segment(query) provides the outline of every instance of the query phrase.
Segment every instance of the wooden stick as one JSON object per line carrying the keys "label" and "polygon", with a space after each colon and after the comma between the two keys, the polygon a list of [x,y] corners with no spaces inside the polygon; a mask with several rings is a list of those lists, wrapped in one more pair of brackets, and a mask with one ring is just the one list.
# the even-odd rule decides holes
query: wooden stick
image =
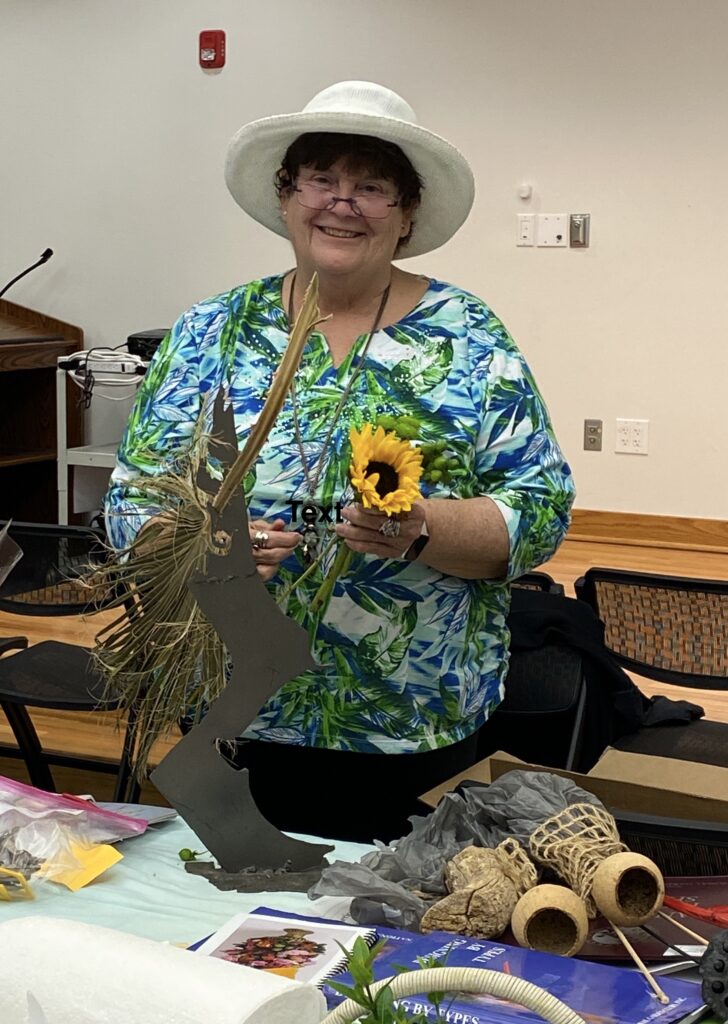
{"label": "wooden stick", "polygon": [[633,960],[653,990],[659,1001],[664,1004],[668,1004],[670,1000],[654,978],[650,973],[632,945],[619,927],[613,923],[609,922],[610,926],[628,951]]}
{"label": "wooden stick", "polygon": [[289,342],[274,376],[260,416],[252,428],[245,445],[228,471],[212,503],[213,508],[219,512],[223,510],[244,479],[266,440],[285,399],[288,389],[299,364],[304,347],[309,335],[316,325],[322,321],[318,306],[318,281],[315,273],[306,290],[302,304],[291,331]]}
{"label": "wooden stick", "polygon": [[659,916],[673,924],[677,928],[681,930],[700,944],[707,946],[709,945],[709,941],[704,937],[695,932],[668,914],[663,911],[658,911],[658,916]]}

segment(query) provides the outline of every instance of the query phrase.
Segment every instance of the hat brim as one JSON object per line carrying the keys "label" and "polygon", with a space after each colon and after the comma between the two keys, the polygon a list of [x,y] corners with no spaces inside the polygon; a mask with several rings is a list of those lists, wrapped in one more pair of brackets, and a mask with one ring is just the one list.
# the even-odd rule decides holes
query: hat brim
{"label": "hat brim", "polygon": [[424,185],[411,239],[396,252],[396,259],[416,256],[436,249],[449,240],[465,221],[474,201],[474,180],[469,164],[457,149],[439,136],[417,125],[388,117],[356,113],[313,111],[264,118],[243,126],[230,141],[226,158],[225,177],[228,188],[238,205],[255,220],[281,236],[287,237],[275,188],[275,175],[289,146],[305,132],[330,132],[369,135],[394,143],[402,149],[423,181]]}

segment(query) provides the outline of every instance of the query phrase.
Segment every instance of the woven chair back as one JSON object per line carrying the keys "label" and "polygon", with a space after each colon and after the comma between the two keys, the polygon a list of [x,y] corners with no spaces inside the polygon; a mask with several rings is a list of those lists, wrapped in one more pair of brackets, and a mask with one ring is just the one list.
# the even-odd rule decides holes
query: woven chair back
{"label": "woven chair back", "polygon": [[703,580],[596,568],[592,568],[575,585],[577,596],[590,604],[604,624],[606,645],[624,666],[646,676],[674,684],[707,689],[728,689],[728,582]]}
{"label": "woven chair back", "polygon": [[22,549],[23,556],[0,588],[0,609],[18,614],[51,616],[93,613],[112,603],[113,594],[96,584],[94,566],[102,563],[106,557],[106,545],[102,531],[88,527],[22,523],[12,523],[8,533]]}

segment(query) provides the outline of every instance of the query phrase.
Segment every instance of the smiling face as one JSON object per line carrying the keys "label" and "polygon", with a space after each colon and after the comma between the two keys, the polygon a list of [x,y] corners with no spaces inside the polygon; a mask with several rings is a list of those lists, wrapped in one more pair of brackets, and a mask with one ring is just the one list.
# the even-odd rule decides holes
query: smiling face
{"label": "smiling face", "polygon": [[[400,204],[388,207],[384,217],[367,217],[354,210],[351,203],[337,201],[328,209],[313,209],[301,204],[308,199],[292,187],[281,193],[281,208],[299,266],[323,274],[353,274],[378,278],[388,269],[400,240],[408,235],[411,225],[411,213],[404,211]],[[395,182],[360,170],[353,172],[347,168],[347,158],[341,157],[324,171],[309,165],[301,165],[294,187],[311,185],[328,190],[342,200],[364,195],[388,195],[392,202],[399,199]]]}

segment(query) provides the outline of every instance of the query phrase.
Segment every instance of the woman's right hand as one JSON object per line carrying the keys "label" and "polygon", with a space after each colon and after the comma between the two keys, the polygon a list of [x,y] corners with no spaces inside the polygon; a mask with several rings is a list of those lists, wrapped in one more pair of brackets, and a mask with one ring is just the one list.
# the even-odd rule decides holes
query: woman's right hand
{"label": "woman's right hand", "polygon": [[301,541],[303,537],[299,533],[285,530],[285,520],[277,519],[271,522],[262,519],[250,520],[249,529],[254,560],[259,574],[264,581],[268,581],[275,576],[280,562],[284,561]]}

